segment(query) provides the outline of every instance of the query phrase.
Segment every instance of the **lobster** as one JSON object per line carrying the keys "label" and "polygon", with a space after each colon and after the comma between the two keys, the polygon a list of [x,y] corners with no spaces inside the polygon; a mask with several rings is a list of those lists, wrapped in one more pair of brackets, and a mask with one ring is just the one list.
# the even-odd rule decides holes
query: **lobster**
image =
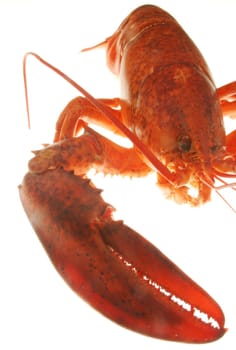
{"label": "lobster", "polygon": [[[227,184],[222,178],[236,177],[236,130],[226,136],[222,115],[236,116],[236,81],[216,89],[208,67],[199,50],[172,16],[160,8],[152,5],[144,5],[133,11],[122,23],[114,34],[101,43],[84,51],[99,47],[106,47],[107,64],[111,71],[120,77],[121,97],[112,99],[96,99],[66,75],[34,53],[27,53],[23,64],[28,108],[28,101],[25,67],[27,55],[32,55],[64,78],[84,95],[75,98],[65,107],[57,121],[54,143],[34,152],[35,156],[29,162],[29,170],[20,186],[20,197],[26,213],[49,257],[57,270],[74,291],[101,313],[122,326],[143,334],[165,340],[195,343],[203,343],[217,340],[225,334],[225,321],[223,312],[215,300],[146,239],[120,221],[115,221],[112,216],[114,208],[102,199],[101,193],[85,175],[92,168],[107,174],[118,174],[132,176],[144,176],[151,172],[157,172],[157,183],[167,196],[177,202],[197,206],[209,201],[213,189],[219,194],[222,187],[234,187],[234,184]],[[130,139],[133,144],[133,148],[124,148],[91,129],[90,124],[99,125]],[[222,185],[217,187],[214,180],[221,181]],[[196,189],[196,195],[192,195],[191,189]]]}

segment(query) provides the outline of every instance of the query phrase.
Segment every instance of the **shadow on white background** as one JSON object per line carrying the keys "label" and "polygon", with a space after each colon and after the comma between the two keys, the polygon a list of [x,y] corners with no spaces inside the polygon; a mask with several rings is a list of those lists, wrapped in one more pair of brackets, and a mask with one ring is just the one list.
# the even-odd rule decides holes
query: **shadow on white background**
{"label": "shadow on white background", "polygon": [[[105,53],[101,51],[79,54],[80,49],[96,44],[114,32],[121,21],[132,10],[144,2],[130,0],[127,4],[109,0],[91,1],[0,1],[1,63],[0,67],[1,151],[1,232],[0,257],[1,279],[0,321],[1,325],[0,348],[5,350],[14,349],[88,349],[92,347],[98,349],[123,349],[131,347],[137,349],[192,349],[194,345],[171,343],[149,338],[124,329],[109,321],[88,306],[68,288],[54,270],[24,214],[19,200],[17,187],[26,171],[31,149],[40,148],[40,144],[51,142],[57,116],[68,101],[78,93],[61,79],[34,60],[29,60],[28,70],[32,129],[28,131],[24,96],[22,72],[22,61],[25,51],[35,51],[68,74],[96,97],[111,97],[120,95],[118,81],[105,68]],[[229,349],[236,344],[236,334],[235,233],[236,215],[218,198],[213,195],[213,201],[202,208],[196,209],[177,206],[163,198],[153,181],[131,180],[98,176],[96,182],[101,189],[106,187],[105,198],[118,208],[117,216],[157,245],[167,255],[214,297],[224,310],[229,331],[222,339],[214,343],[197,346],[206,350]],[[195,2],[162,0],[153,3],[169,11],[182,25],[194,40],[205,56],[218,86],[236,79],[235,25],[236,1],[201,1]]]}

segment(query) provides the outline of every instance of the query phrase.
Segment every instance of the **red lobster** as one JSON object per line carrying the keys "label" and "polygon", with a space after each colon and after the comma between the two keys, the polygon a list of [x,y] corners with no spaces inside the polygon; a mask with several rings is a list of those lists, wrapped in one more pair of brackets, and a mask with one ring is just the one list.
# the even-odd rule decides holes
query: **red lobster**
{"label": "red lobster", "polygon": [[[219,338],[225,333],[223,311],[212,298],[148,241],[121,222],[112,220],[112,207],[101,199],[100,191],[84,176],[91,167],[104,173],[134,176],[143,176],[154,170],[157,174],[159,187],[178,203],[188,203],[195,206],[209,201],[212,189],[218,191],[214,183],[216,178],[236,176],[236,131],[226,136],[223,124],[223,114],[236,116],[236,81],[217,90],[208,68],[200,52],[173,17],[158,7],[146,5],[133,11],[122,23],[115,33],[97,46],[106,46],[107,63],[112,72],[120,76],[122,98],[108,99],[95,99],[72,80],[34,53],[30,53],[66,79],[86,97],[77,97],[68,104],[58,119],[54,143],[35,153],[35,157],[29,163],[29,171],[20,187],[21,201],[32,225],[57,270],[71,287],[92,306],[117,323],[138,332],[162,339],[196,343],[209,342]],[[112,142],[88,127],[87,123],[97,124],[129,138],[133,143],[133,148],[127,149]],[[197,195],[192,197],[190,188],[196,189]]]}

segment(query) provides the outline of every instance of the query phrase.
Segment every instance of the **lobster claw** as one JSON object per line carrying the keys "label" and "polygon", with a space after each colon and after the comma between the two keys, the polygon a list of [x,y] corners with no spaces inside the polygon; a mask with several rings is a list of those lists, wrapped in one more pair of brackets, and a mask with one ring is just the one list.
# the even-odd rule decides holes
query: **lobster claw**
{"label": "lobster claw", "polygon": [[146,335],[167,340],[200,343],[208,342],[218,339],[225,333],[223,312],[213,299],[155,247],[141,236],[121,222],[112,220],[110,206],[104,202],[100,195],[101,191],[95,188],[90,181],[60,169],[55,169],[39,174],[27,173],[20,188],[20,196],[26,213],[32,225],[55,267],[71,288],[96,309],[112,320],[123,326]]}

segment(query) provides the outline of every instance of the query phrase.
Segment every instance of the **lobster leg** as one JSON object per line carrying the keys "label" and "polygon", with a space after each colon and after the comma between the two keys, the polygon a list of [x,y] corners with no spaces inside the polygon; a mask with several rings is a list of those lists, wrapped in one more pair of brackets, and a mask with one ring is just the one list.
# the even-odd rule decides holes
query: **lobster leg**
{"label": "lobster leg", "polygon": [[20,188],[20,197],[27,215],[30,221],[56,269],[71,287],[76,292],[96,309],[114,321],[132,330],[151,336],[168,340],[202,343],[216,340],[225,333],[224,324],[224,316],[221,309],[214,300],[156,248],[141,236],[121,222],[112,220],[110,206],[101,199],[100,191],[92,186],[89,181],[62,169],[47,170],[40,174],[27,173]]}
{"label": "lobster leg", "polygon": [[232,118],[236,118],[236,81],[234,81],[217,89],[217,92],[219,96],[222,109],[224,115],[227,115]]}
{"label": "lobster leg", "polygon": [[72,170],[77,174],[83,175],[93,168],[106,174],[116,174],[130,176],[146,176],[151,170],[138,156],[135,148],[128,149],[120,146],[107,139],[88,127],[85,127],[85,132],[82,136],[70,139],[66,139],[49,146],[39,151],[34,151],[36,156],[29,163],[29,168],[31,172],[38,173],[46,171],[47,169],[62,168],[68,171]]}
{"label": "lobster leg", "polygon": [[226,136],[226,146],[227,152],[228,152],[233,155],[234,154],[236,154],[236,130],[234,130]]}
{"label": "lobster leg", "polygon": [[[234,119],[236,118],[236,81],[234,81],[217,89],[218,94],[220,99],[221,106],[223,114],[228,116]],[[228,153],[234,155],[236,154],[236,130],[234,130],[226,136],[226,148]],[[232,170],[234,169],[227,168],[226,166],[226,171],[228,170]]]}
{"label": "lobster leg", "polygon": [[[56,134],[55,132],[54,142],[68,138],[76,136],[84,125],[84,123],[89,123],[103,127],[117,134],[121,134],[120,129],[116,127],[113,123],[109,122],[108,118],[97,108],[87,99],[83,97],[77,97],[70,101],[61,113],[58,119],[56,126]],[[117,119],[121,119],[121,112],[116,108],[120,107],[120,98],[116,98],[112,99],[98,99],[98,101],[104,104],[111,109],[113,114],[115,115]]]}
{"label": "lobster leg", "polygon": [[[167,198],[172,199],[177,203],[180,204],[185,204],[187,203],[192,206],[197,206],[206,202],[209,200],[211,194],[211,190],[208,186],[203,183],[202,184],[199,180],[198,191],[198,196],[194,197],[192,197],[189,193],[189,187],[184,185],[183,186],[175,187],[171,185],[168,181],[159,174],[158,175],[158,185],[159,187]],[[182,180],[186,179],[188,180],[190,176],[190,171],[189,173],[186,169],[184,173],[178,173],[182,175]]]}

